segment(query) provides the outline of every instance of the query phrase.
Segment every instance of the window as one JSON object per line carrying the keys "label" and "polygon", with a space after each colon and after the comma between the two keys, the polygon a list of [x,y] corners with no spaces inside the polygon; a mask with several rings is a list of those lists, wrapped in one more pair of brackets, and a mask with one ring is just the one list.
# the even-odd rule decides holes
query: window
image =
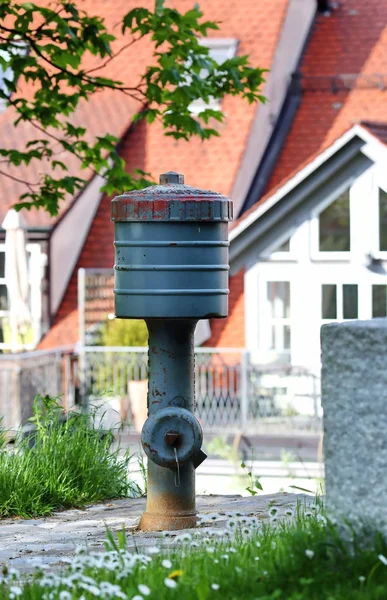
{"label": "window", "polygon": [[5,282],[5,253],[4,249],[0,246],[0,344],[4,342],[4,327],[6,324],[8,304],[8,300],[7,289]]}
{"label": "window", "polygon": [[358,284],[322,284],[322,301],[321,314],[323,320],[335,320],[358,319]]}
{"label": "window", "polygon": [[289,239],[285,241],[282,245],[277,248],[276,248],[275,252],[290,252],[290,237]]}
{"label": "window", "polygon": [[[209,48],[209,56],[220,65],[227,60],[235,56],[238,43],[236,39],[226,39],[207,38],[200,40],[201,44]],[[220,99],[212,99],[207,103],[200,99],[197,99],[190,104],[189,108],[192,114],[198,115],[204,110],[210,108],[218,111],[220,107]],[[205,78],[207,74],[206,70],[204,68],[201,74],[201,78]]]}
{"label": "window", "polygon": [[[7,62],[10,61],[12,56],[19,55],[25,55],[28,49],[25,42],[21,41],[15,41],[10,45],[9,50],[0,50],[0,57]],[[4,93],[9,97],[11,93],[7,84],[6,80],[13,81],[14,77],[14,73],[11,67],[4,68],[4,66],[0,64],[0,90]],[[6,98],[0,98],[0,111],[2,111],[6,108],[7,102]]]}
{"label": "window", "polygon": [[322,287],[322,319],[337,319],[337,286],[332,284],[323,284]]}
{"label": "window", "polygon": [[379,251],[387,251],[387,193],[379,188]]}
{"label": "window", "polygon": [[378,318],[387,316],[387,285],[383,284],[373,284],[372,287],[372,318]]}
{"label": "window", "polygon": [[290,283],[286,281],[280,282],[267,282],[267,299],[269,306],[269,310],[270,334],[269,349],[281,353],[290,351],[291,338],[290,321]]}
{"label": "window", "polygon": [[350,251],[350,218],[349,191],[348,189],[319,215],[319,248],[320,252],[343,252]]}

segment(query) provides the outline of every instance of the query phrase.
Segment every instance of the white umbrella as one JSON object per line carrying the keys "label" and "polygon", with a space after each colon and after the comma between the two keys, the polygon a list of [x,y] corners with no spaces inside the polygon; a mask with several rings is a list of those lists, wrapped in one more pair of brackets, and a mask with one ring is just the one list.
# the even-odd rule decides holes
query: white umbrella
{"label": "white umbrella", "polygon": [[8,295],[9,315],[9,319],[12,336],[12,350],[16,351],[20,345],[20,341],[23,343],[26,334],[31,325],[31,315],[29,307],[29,295],[28,264],[23,216],[14,209],[10,209],[1,225],[6,232],[5,245],[5,277]]}

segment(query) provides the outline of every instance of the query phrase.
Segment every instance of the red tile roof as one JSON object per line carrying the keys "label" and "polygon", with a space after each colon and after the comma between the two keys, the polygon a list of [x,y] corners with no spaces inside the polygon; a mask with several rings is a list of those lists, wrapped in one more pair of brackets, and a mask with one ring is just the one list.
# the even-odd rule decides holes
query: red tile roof
{"label": "red tile roof", "polygon": [[[164,136],[161,126],[155,123],[150,126],[143,122],[138,123],[126,137],[121,149],[121,154],[126,160],[128,170],[139,168],[151,173],[156,179],[158,174],[170,170],[184,172],[186,183],[229,194],[243,153],[252,122],[256,112],[256,106],[250,106],[239,98],[230,97],[225,100],[222,107],[226,116],[223,125],[217,125],[221,136],[204,142],[194,139],[189,142],[177,141]],[[269,68],[272,62],[278,37],[289,0],[272,0],[268,3],[258,0],[202,0],[199,5],[207,19],[220,21],[220,31],[213,33],[214,37],[235,38],[239,40],[238,54],[249,54],[252,63],[261,67]],[[46,348],[76,342],[78,337],[77,284],[77,272],[80,267],[110,267],[114,264],[113,247],[113,228],[110,222],[110,200],[105,196],[102,200],[52,328],[42,341],[41,346]],[[140,3],[133,0],[114,2],[114,10],[116,22],[123,13],[123,4],[126,11]],[[115,114],[116,105],[110,104],[110,119],[118,126],[129,124],[131,113],[127,110],[127,120],[122,119],[122,113]],[[85,3],[93,6],[96,13],[105,14],[113,5],[101,0],[92,4],[90,0]],[[167,4],[177,6],[181,12],[192,8],[192,0],[176,0]],[[102,114],[105,107],[101,101],[99,108]],[[125,73],[128,68],[124,63],[122,68]],[[95,119],[92,112],[86,118]],[[115,102],[120,103],[122,99],[118,97]],[[103,119],[99,115],[98,124]]]}
{"label": "red tile roof", "polygon": [[[218,128],[222,137],[203,143],[196,139],[189,143],[179,142],[164,137],[162,130],[157,124],[148,129],[145,140],[135,134],[132,139],[136,149],[127,168],[142,168],[157,177],[158,173],[174,168],[185,172],[187,181],[199,186],[210,187],[228,193],[231,189],[256,108],[237,98],[229,98],[223,103],[227,121]],[[230,0],[226,3],[222,0],[203,0],[199,4],[206,18],[220,22],[220,31],[211,33],[215,37],[237,38],[240,42],[238,54],[249,54],[252,63],[262,67],[270,67],[288,0],[272,0],[268,3],[256,0]],[[119,137],[126,131],[136,110],[134,100],[113,91],[105,91],[94,95],[88,104],[82,103],[76,111],[73,121],[87,128],[90,139],[108,132]],[[111,62],[106,70],[107,76],[134,84],[146,65],[150,64],[152,59],[152,48],[149,42],[141,41]],[[118,0],[108,2],[104,0],[79,0],[80,7],[89,13],[103,16],[107,24],[120,37],[118,24],[123,15],[139,4],[153,9],[155,0]],[[13,127],[13,111],[9,108],[0,118],[0,135],[5,146],[22,147],[39,133],[30,124],[22,124],[17,128]],[[6,211],[25,189],[23,185],[0,175],[0,222]],[[36,171],[48,171],[49,165],[32,165],[28,168],[20,167],[11,170],[15,177],[36,181]],[[43,211],[31,211],[25,215],[29,226],[49,226],[55,221]],[[181,12],[192,8],[193,0],[167,0],[166,6],[176,6]],[[76,159],[66,155],[65,160],[78,172]],[[62,213],[71,202],[70,197],[62,207]],[[49,0],[41,0],[44,5]],[[118,48],[122,42],[116,41]]]}
{"label": "red tile roof", "polygon": [[387,109],[387,3],[376,0],[341,0],[337,8],[328,16],[318,15],[301,67],[303,78],[303,95],[301,105],[269,183],[268,190],[272,189],[292,172],[299,169],[311,156],[324,150],[347,129],[354,124],[364,120],[378,122],[386,121]]}

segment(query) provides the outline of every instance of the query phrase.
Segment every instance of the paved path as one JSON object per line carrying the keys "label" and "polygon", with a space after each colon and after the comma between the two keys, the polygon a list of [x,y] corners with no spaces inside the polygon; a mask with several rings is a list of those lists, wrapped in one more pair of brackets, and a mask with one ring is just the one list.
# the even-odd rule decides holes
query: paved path
{"label": "paved path", "polygon": [[[34,562],[39,560],[49,567],[60,567],[63,558],[73,556],[76,546],[86,546],[92,551],[103,550],[107,527],[113,532],[119,530],[124,526],[129,533],[128,538],[129,545],[138,548],[166,543],[162,533],[149,533],[136,531],[139,518],[145,507],[145,499],[124,499],[91,506],[81,510],[64,511],[47,518],[26,520],[16,519],[7,519],[0,521],[0,566],[6,564],[28,574],[33,568]],[[244,514],[257,516],[262,519],[269,519],[268,511],[271,506],[277,506],[280,515],[289,507],[295,507],[298,501],[306,505],[313,503],[314,498],[306,495],[286,494],[275,494],[251,497],[231,496],[197,496],[197,511],[202,514],[211,513],[218,513],[224,516],[214,525],[222,527],[227,518],[226,513],[239,511]],[[168,544],[178,532],[173,532],[168,539]]]}

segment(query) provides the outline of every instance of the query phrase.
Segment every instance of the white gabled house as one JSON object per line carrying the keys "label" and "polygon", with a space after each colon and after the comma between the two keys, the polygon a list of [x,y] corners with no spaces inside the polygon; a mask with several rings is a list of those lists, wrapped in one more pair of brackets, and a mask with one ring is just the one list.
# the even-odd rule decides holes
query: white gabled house
{"label": "white gabled house", "polygon": [[333,320],[356,319],[367,319],[387,316],[387,145],[387,125],[371,123],[362,123],[353,127],[276,189],[263,198],[238,221],[230,232],[230,258],[232,273],[244,271],[245,342],[255,363],[283,363],[315,369],[320,367],[320,326]]}

